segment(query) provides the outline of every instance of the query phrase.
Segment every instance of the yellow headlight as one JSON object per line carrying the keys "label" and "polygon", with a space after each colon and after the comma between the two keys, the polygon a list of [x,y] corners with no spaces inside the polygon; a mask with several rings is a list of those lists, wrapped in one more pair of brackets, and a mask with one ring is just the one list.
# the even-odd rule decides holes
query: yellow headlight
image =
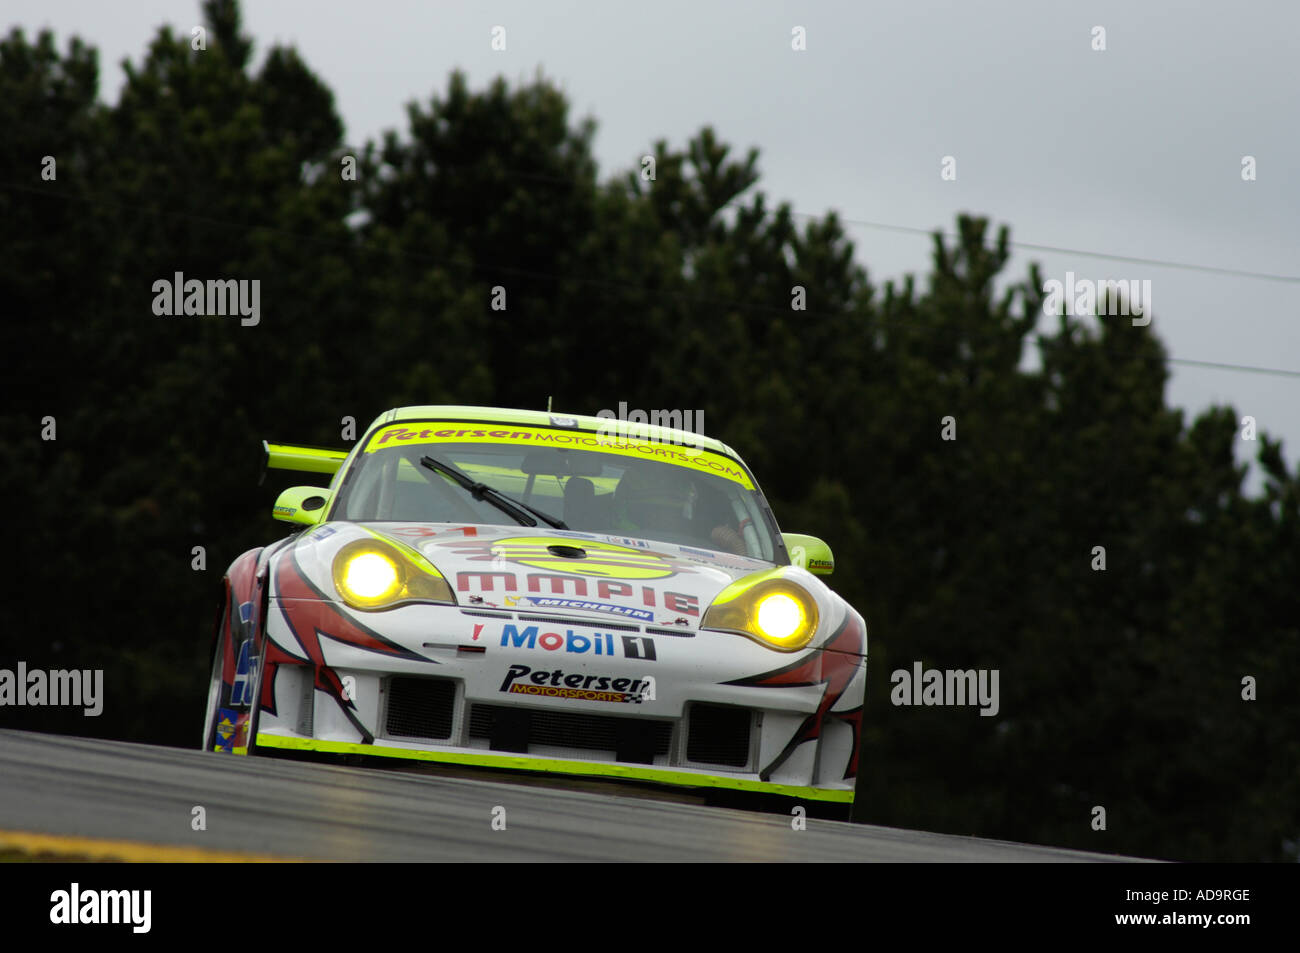
{"label": "yellow headlight", "polygon": [[756,620],[758,627],[766,637],[774,640],[787,641],[804,627],[805,619],[803,609],[794,598],[784,592],[775,592],[761,598],[757,604]]}
{"label": "yellow headlight", "polygon": [[333,578],[336,590],[345,603],[354,608],[364,610],[379,610],[410,602],[456,603],[449,585],[435,567],[414,550],[409,556],[399,545],[377,538],[356,540],[341,548],[333,561]]}
{"label": "yellow headlight", "polygon": [[397,566],[385,556],[373,551],[363,551],[352,556],[344,563],[342,585],[352,595],[364,600],[380,600],[395,593],[400,588],[401,582]]}
{"label": "yellow headlight", "polygon": [[701,620],[701,628],[736,632],[747,636],[770,648],[790,652],[804,648],[812,641],[818,626],[819,616],[816,601],[801,585],[785,578],[782,570],[777,569],[748,576],[730,585],[719,594]]}

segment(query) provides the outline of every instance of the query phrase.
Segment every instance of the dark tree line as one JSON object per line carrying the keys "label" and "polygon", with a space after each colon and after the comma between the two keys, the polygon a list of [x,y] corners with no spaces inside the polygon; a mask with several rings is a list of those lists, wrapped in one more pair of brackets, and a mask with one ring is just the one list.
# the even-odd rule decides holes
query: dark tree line
{"label": "dark tree line", "polygon": [[[206,51],[162,28],[129,74],[117,105],[99,102],[96,51],[13,30],[0,44],[0,284],[6,319],[5,399],[0,410],[0,479],[8,554],[0,616],[0,666],[105,668],[105,714],[0,709],[0,723],[183,745],[197,743],[217,582],[230,559],[280,533],[268,514],[279,480],[257,485],[262,437],[338,446],[344,416],[364,424],[391,405],[447,402],[594,412],[604,407],[703,408],[710,433],[739,448],[764,484],[785,530],[820,534],[836,551],[834,586],[868,617],[871,657],[857,818],[869,822],[1183,859],[1296,859],[1300,824],[1300,482],[1266,434],[1256,444],[1263,494],[1244,493],[1239,414],[1220,406],[1189,420],[1165,403],[1166,356],[1153,324],[1062,317],[1043,333],[1041,276],[1007,283],[1008,232],[963,216],[955,242],[937,238],[925,283],[872,285],[835,215],[802,224],[759,191],[758,154],[738,155],[707,127],[682,148],[655,141],[653,181],[632,156],[625,172],[602,178],[590,153],[594,124],[573,120],[565,97],[545,80],[473,90],[455,73],[443,92],[410,107],[408,129],[356,147],[346,144],[331,92],[291,48],[272,48],[257,68],[234,1],[208,0]],[[999,669],[1001,711],[892,706],[890,672],[912,666]],[[262,319],[154,315],[152,284],[179,271],[190,277],[259,279]],[[1258,700],[1243,700],[1244,677],[1257,679]],[[793,287],[806,289],[806,310],[791,309]],[[1092,829],[1096,805],[1106,807],[1107,830]],[[495,287],[506,289],[506,310],[490,307]]]}

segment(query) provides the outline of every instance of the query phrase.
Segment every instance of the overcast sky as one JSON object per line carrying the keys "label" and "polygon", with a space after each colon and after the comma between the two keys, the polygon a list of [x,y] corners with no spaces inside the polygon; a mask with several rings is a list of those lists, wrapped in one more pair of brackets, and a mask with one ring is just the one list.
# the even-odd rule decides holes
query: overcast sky
{"label": "overcast sky", "polygon": [[[444,91],[448,72],[459,66],[477,89],[497,75],[527,81],[539,69],[569,94],[576,118],[590,115],[600,123],[595,149],[603,177],[634,165],[656,138],[680,146],[705,123],[738,151],[759,147],[762,191],[808,215],[835,210],[845,219],[951,231],[957,212],[980,213],[1010,226],[1013,241],[1294,277],[1282,282],[1020,248],[1007,273],[1017,279],[1037,259],[1047,278],[1150,279],[1156,328],[1174,358],[1300,371],[1300,223],[1300,2],[1046,2],[1042,0],[775,3],[660,0],[656,3],[510,2],[252,0],[244,4],[245,29],[255,38],[257,62],[272,44],[292,45],[332,89],[351,144],[405,125],[405,104]],[[62,49],[74,32],[100,50],[102,97],[117,100],[123,58],[138,60],[163,22],[186,34],[200,21],[198,0],[47,0],[24,11],[8,4],[5,26],[54,29]],[[1300,378],[1174,364],[1169,400],[1193,413],[1212,403],[1230,403],[1286,442],[1287,458],[1300,459]],[[929,269],[929,238],[850,224],[848,230],[873,282]],[[1242,181],[1242,157],[1255,156],[1257,180]],[[939,176],[943,156],[956,157],[956,181]],[[790,49],[795,26],[806,28],[806,51]],[[506,29],[506,51],[491,49],[492,28]],[[1105,51],[1093,50],[1096,26],[1105,27]]]}

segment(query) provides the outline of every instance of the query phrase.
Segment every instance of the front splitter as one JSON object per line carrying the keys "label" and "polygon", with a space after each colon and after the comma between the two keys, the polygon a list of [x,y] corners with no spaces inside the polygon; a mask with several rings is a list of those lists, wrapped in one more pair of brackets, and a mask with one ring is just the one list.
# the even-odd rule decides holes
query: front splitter
{"label": "front splitter", "polygon": [[255,741],[259,747],[436,762],[493,768],[650,782],[680,787],[715,788],[777,795],[794,798],[850,804],[854,801],[854,791],[774,783],[723,775],[616,764],[609,764],[486,753],[447,752],[292,737],[259,732]]}

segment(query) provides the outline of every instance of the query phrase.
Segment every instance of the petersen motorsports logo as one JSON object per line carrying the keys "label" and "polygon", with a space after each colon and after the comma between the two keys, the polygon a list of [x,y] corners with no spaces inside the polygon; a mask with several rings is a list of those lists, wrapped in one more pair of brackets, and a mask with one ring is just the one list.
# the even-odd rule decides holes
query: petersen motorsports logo
{"label": "petersen motorsports logo", "polygon": [[526,665],[517,664],[510,667],[500,687],[501,692],[554,698],[612,703],[638,703],[655,699],[653,677],[635,678],[579,673],[566,673],[562,670],[535,670]]}

